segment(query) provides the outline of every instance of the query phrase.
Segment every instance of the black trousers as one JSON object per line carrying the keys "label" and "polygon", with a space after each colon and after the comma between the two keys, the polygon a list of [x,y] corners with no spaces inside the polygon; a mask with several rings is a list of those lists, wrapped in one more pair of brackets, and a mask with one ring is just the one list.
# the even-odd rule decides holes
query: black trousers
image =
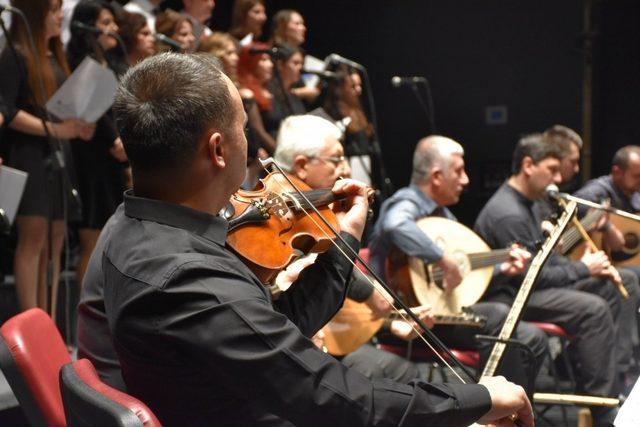
{"label": "black trousers", "polygon": [[571,288],[551,288],[536,290],[532,293],[523,317],[527,320],[549,322],[557,324],[563,328],[573,337],[572,342],[573,358],[577,361],[576,372],[579,392],[591,395],[608,396],[615,396],[616,366],[616,345],[616,337],[617,329],[613,319],[619,320],[620,308],[620,300],[616,294],[615,287],[603,280],[589,279],[578,282]]}
{"label": "black trousers", "polygon": [[[433,331],[447,346],[463,350],[479,350],[481,358],[481,366],[484,366],[493,346],[492,343],[483,342],[477,343],[474,336],[478,334],[497,336],[510,307],[502,303],[482,302],[471,306],[473,312],[487,317],[487,324],[482,328],[473,328],[461,326],[437,326]],[[387,378],[402,382],[405,382],[417,376],[424,376],[425,366],[376,348],[370,345],[365,345],[343,358],[342,363],[357,370],[370,378]],[[497,373],[528,389],[530,372],[536,374],[544,359],[546,353],[547,339],[545,334],[537,328],[522,321],[517,327],[514,338],[520,341],[531,349],[534,355],[534,361],[525,356],[520,349],[510,349],[505,352],[504,358]],[[425,345],[418,340],[414,340],[415,345]]]}

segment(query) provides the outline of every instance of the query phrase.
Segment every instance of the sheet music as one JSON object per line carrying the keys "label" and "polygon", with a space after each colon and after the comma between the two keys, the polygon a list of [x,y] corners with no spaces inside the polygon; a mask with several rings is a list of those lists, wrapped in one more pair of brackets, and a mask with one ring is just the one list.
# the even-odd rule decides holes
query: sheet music
{"label": "sheet music", "polygon": [[[317,72],[325,71],[326,67],[325,62],[317,58],[310,55],[306,55],[304,60],[304,64],[303,69],[310,71],[319,71]],[[315,75],[311,74],[303,74],[302,79],[306,87],[316,87],[319,82],[319,77]]]}
{"label": "sheet music", "polygon": [[0,166],[0,210],[2,210],[3,215],[7,217],[9,224],[12,224],[15,218],[26,183],[28,173],[9,167],[2,165],[4,166]]}
{"label": "sheet music", "polygon": [[640,426],[640,381],[636,381],[636,382],[625,402],[620,409],[618,414],[615,419],[614,424],[615,427],[635,427]]}
{"label": "sheet music", "polygon": [[47,110],[60,119],[80,118],[90,123],[94,123],[110,108],[114,101],[118,83],[114,73],[91,58],[87,56],[82,62],[46,104]]}

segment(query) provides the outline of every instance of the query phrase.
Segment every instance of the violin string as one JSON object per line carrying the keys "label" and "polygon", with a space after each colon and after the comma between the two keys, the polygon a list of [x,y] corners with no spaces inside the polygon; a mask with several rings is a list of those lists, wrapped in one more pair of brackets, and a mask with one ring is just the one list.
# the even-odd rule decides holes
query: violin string
{"label": "violin string", "polygon": [[[316,219],[312,217],[308,211],[299,204],[299,207],[303,212],[314,224],[332,243],[351,264],[355,268],[362,273],[362,274],[373,288],[377,292],[389,303],[398,314],[417,334],[417,335],[446,367],[454,374],[463,385],[467,382],[460,376],[446,359],[435,348],[423,335],[416,324],[404,313],[395,307],[393,299],[385,292],[381,292],[374,283],[372,279],[364,272],[334,240],[324,228],[318,223]],[[290,181],[289,182],[304,200],[307,197]],[[277,179],[275,181],[284,192],[287,189]],[[279,169],[281,169],[274,160],[273,164]],[[307,199],[310,206],[314,207]]]}

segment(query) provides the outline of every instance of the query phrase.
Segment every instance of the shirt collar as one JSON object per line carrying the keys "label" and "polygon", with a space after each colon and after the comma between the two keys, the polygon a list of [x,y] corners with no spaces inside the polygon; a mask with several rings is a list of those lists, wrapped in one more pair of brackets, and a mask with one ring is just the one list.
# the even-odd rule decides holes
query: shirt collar
{"label": "shirt collar", "polygon": [[125,214],[129,217],[160,223],[185,230],[218,244],[224,247],[226,240],[228,227],[228,223],[224,218],[199,211],[186,207],[158,200],[139,197],[133,195],[133,190],[127,190],[124,194],[124,202]]}
{"label": "shirt collar", "polygon": [[524,196],[524,195],[515,188],[510,185],[507,180],[503,185],[506,189],[506,190],[511,192],[520,202],[528,207],[532,207],[533,203],[533,201]]}
{"label": "shirt collar", "polygon": [[410,184],[409,188],[417,195],[421,202],[426,212],[425,213],[426,215],[430,215],[436,210],[441,208],[436,202],[421,191],[419,187],[414,184]]}

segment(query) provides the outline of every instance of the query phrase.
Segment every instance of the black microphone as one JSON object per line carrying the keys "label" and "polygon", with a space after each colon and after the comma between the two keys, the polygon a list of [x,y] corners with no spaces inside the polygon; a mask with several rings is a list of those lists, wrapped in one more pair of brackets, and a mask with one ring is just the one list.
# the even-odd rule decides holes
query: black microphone
{"label": "black microphone", "polygon": [[310,74],[315,75],[321,78],[321,79],[330,80],[337,80],[339,79],[338,74],[330,71],[324,71],[306,70],[302,70],[303,75],[304,74]]}
{"label": "black microphone", "polygon": [[391,78],[391,83],[393,87],[397,88],[408,85],[413,85],[418,83],[422,83],[426,82],[426,78],[419,76],[411,76],[403,77],[395,76]]}
{"label": "black microphone", "polygon": [[333,53],[326,58],[326,61],[348,65],[350,67],[360,70],[364,69],[364,67],[360,64],[356,62],[343,57],[337,54]]}
{"label": "black microphone", "polygon": [[172,50],[178,51],[182,51],[183,49],[182,45],[180,43],[161,33],[156,33],[155,32],[154,37],[156,40],[169,46],[173,49]]}
{"label": "black microphone", "polygon": [[261,48],[256,48],[254,47],[249,49],[249,54],[254,55],[268,54],[272,59],[276,59],[278,60],[287,58],[291,56],[291,50],[285,47],[271,46],[273,47]]}
{"label": "black microphone", "polygon": [[75,20],[71,22],[71,28],[74,28],[78,30],[88,32],[94,34],[99,35],[103,34],[103,31],[93,26],[90,26],[76,20]]}

